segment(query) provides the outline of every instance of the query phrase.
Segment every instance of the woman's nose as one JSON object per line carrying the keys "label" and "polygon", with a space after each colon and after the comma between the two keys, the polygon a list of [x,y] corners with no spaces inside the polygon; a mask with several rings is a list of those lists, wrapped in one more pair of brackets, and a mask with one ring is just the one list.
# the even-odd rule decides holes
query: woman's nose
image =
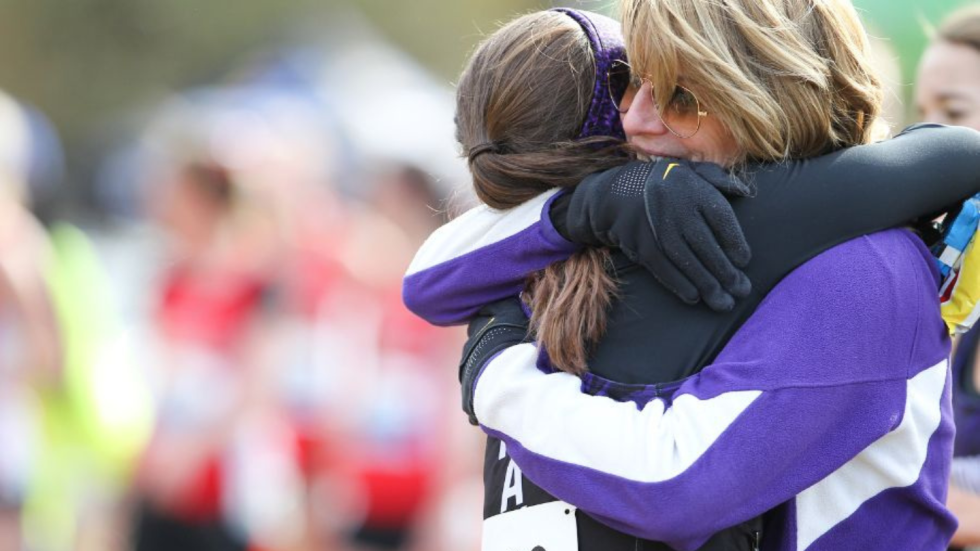
{"label": "woman's nose", "polygon": [[637,92],[628,110],[623,116],[623,125],[625,133],[629,136],[648,134],[660,135],[669,132],[661,119],[658,108],[652,97],[650,82],[644,82],[642,86]]}

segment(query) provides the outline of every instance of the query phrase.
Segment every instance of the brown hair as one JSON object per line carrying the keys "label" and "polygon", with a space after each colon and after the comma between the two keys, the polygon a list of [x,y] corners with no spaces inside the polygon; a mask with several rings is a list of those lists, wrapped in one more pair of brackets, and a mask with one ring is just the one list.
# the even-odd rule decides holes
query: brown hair
{"label": "brown hair", "polygon": [[650,76],[657,97],[668,96],[680,79],[700,97],[710,115],[716,117],[732,134],[742,150],[741,160],[774,160],[811,157],[836,149],[883,139],[888,129],[879,118],[883,97],[882,85],[872,63],[868,37],[850,0],[622,0],[624,34],[631,62],[636,71]]}
{"label": "brown hair", "polygon": [[966,45],[980,52],[980,6],[971,6],[955,12],[945,20],[939,29],[937,36],[940,40],[956,44]]}
{"label": "brown hair", "polygon": [[[577,22],[561,12],[542,11],[522,16],[507,24],[484,41],[471,58],[457,85],[456,124],[457,138],[467,159],[477,196],[490,207],[500,209],[512,208],[554,187],[573,187],[589,174],[623,164],[629,159],[627,146],[618,140],[600,137],[576,140],[587,114],[595,81],[595,59],[587,37]],[[607,311],[615,292],[615,283],[608,272],[609,252],[604,249],[586,249],[531,276],[525,290],[533,312],[531,325],[556,368],[577,374],[585,372],[588,352],[605,331]]]}

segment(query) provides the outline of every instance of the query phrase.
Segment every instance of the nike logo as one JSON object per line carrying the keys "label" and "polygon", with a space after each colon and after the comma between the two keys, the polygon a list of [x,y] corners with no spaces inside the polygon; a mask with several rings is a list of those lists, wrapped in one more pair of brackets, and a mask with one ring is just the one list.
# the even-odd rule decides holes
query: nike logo
{"label": "nike logo", "polygon": [[663,176],[662,180],[666,180],[666,179],[671,171],[674,167],[680,166],[679,163],[670,163],[668,167]]}

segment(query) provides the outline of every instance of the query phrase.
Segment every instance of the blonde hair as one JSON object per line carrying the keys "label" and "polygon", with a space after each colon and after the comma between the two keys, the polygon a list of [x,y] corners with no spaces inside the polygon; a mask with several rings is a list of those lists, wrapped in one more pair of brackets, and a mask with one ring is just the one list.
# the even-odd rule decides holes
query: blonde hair
{"label": "blonde hair", "polygon": [[[589,174],[626,163],[630,159],[627,145],[607,137],[576,139],[587,115],[595,83],[595,56],[581,25],[564,13],[544,11],[518,17],[487,38],[472,56],[457,85],[456,106],[456,136],[466,157],[478,198],[491,207],[501,209],[512,208],[552,188],[575,186]],[[587,248],[530,276],[525,290],[532,308],[531,325],[556,368],[579,375],[587,370],[587,355],[605,332],[608,312],[616,291],[615,282],[606,269],[611,263],[608,249]]]}
{"label": "blonde hair", "polygon": [[752,160],[761,161],[811,157],[841,148],[883,139],[888,129],[880,119],[884,90],[874,69],[867,35],[850,0],[622,0],[624,33],[632,67],[652,80],[656,97],[670,97],[678,81],[696,93],[705,109],[729,131],[742,151],[738,161]]}

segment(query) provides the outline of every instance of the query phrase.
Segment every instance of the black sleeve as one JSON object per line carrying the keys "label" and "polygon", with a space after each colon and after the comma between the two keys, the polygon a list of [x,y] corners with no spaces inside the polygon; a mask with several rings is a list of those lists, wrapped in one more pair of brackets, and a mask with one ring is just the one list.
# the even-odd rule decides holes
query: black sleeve
{"label": "black sleeve", "polygon": [[915,220],[954,207],[964,199],[980,191],[980,132],[961,127],[921,124],[911,127],[893,139],[870,145],[854,147],[821,157],[749,168],[745,176],[756,188],[755,197],[733,200],[733,206],[753,251],[753,261],[747,274],[765,292],[792,269],[828,248],[858,236],[910,223]]}
{"label": "black sleeve", "polygon": [[564,192],[559,193],[557,197],[553,200],[548,214],[552,224],[560,235],[564,238],[570,241],[571,237],[567,222],[568,213],[572,197],[572,193]]}

